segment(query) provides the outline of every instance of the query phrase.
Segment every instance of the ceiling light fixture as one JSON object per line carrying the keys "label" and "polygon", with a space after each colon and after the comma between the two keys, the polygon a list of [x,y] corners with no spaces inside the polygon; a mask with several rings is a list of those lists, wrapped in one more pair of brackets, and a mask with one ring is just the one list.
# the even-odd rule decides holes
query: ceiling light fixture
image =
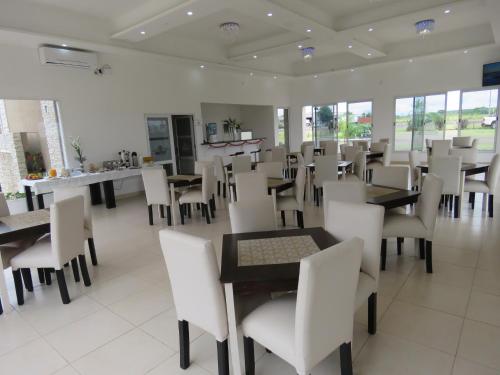
{"label": "ceiling light fixture", "polygon": [[413,63],[413,59],[409,59],[409,63]]}
{"label": "ceiling light fixture", "polygon": [[468,52],[468,50],[464,50],[464,54],[467,54]]}
{"label": "ceiling light fixture", "polygon": [[353,47],[352,44],[349,44],[347,47],[350,49],[354,48]]}
{"label": "ceiling light fixture", "polygon": [[353,68],[351,68],[350,71],[353,72],[356,70]]}
{"label": "ceiling light fixture", "polygon": [[374,30],[374,29],[370,27],[368,30],[368,32],[373,32]]}
{"label": "ceiling light fixture", "polygon": [[273,79],[277,79],[278,77],[277,76],[273,76]]}
{"label": "ceiling light fixture", "polygon": [[301,49],[304,47],[302,45],[298,45],[298,48]]}
{"label": "ceiling light fixture", "polygon": [[200,65],[200,68],[203,69],[205,68],[205,65]]}
{"label": "ceiling light fixture", "polygon": [[306,62],[311,60],[315,52],[315,47],[305,47],[301,49],[303,57]]}
{"label": "ceiling light fixture", "polygon": [[369,53],[366,55],[371,56],[372,56],[372,53]]}
{"label": "ceiling light fixture", "polygon": [[67,44],[62,44],[62,47],[67,47]]}
{"label": "ceiling light fixture", "polygon": [[425,35],[430,33],[434,30],[435,24],[435,20],[431,19],[425,19],[427,20],[422,20],[415,23],[415,26],[417,34],[421,35]]}
{"label": "ceiling light fixture", "polygon": [[187,14],[188,16],[192,16],[193,14],[193,12],[192,11],[188,11]]}
{"label": "ceiling light fixture", "polygon": [[240,29],[240,25],[236,22],[224,22],[219,25],[220,30],[230,39],[235,39],[238,34]]}
{"label": "ceiling light fixture", "polygon": [[313,31],[311,29],[307,29],[306,31],[307,33],[311,33]]}
{"label": "ceiling light fixture", "polygon": [[141,31],[140,32],[141,35],[145,35],[147,33],[143,30]]}
{"label": "ceiling light fixture", "polygon": [[255,74],[252,72],[250,72],[249,75],[252,76]]}
{"label": "ceiling light fixture", "polygon": [[444,14],[450,14],[451,12],[451,10],[450,9],[446,9],[444,12]]}
{"label": "ceiling light fixture", "polygon": [[318,77],[318,75],[314,75],[314,78],[317,79]]}
{"label": "ceiling light fixture", "polygon": [[274,14],[270,12],[268,13],[267,14],[268,17],[272,17],[273,15]]}

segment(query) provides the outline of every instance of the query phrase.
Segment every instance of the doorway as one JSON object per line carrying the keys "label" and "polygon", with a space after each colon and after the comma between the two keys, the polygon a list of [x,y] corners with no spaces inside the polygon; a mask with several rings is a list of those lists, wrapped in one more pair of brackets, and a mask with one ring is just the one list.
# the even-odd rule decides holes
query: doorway
{"label": "doorway", "polygon": [[172,115],[172,121],[176,162],[177,174],[194,174],[194,167],[196,156],[196,152],[193,115]]}

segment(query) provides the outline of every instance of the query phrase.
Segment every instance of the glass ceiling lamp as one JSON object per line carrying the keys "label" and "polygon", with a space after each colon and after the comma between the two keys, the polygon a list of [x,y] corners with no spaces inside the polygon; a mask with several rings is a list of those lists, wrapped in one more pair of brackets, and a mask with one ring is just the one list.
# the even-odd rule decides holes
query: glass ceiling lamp
{"label": "glass ceiling lamp", "polygon": [[430,33],[434,30],[435,23],[435,19],[425,19],[427,20],[422,20],[415,23],[415,25],[416,31],[418,35],[422,35],[424,36]]}
{"label": "glass ceiling lamp", "polygon": [[305,61],[307,62],[311,60],[314,54],[315,50],[315,48],[313,47],[305,47],[301,49],[304,60]]}
{"label": "glass ceiling lamp", "polygon": [[224,22],[219,25],[219,27],[225,37],[230,40],[233,41],[236,39],[239,33],[240,29],[240,25],[236,22]]}

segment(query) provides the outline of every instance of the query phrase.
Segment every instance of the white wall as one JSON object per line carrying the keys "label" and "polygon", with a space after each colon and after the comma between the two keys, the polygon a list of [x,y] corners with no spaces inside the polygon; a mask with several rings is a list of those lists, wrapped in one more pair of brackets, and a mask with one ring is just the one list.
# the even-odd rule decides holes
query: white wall
{"label": "white wall", "polygon": [[241,107],[241,114],[244,129],[252,130],[254,137],[262,138],[266,138],[260,148],[266,149],[274,146],[275,124],[275,114],[274,116],[275,108],[272,106],[251,106],[245,105]]}
{"label": "white wall", "polygon": [[[275,80],[270,77],[250,77],[244,73],[224,72],[168,62],[161,58],[146,54],[105,53],[101,54],[101,62],[112,66],[112,74],[99,77],[86,70],[40,65],[36,47],[2,45],[0,51],[0,98],[11,99],[54,99],[59,102],[69,163],[76,166],[70,144],[71,137],[80,136],[84,152],[89,162],[99,162],[116,158],[119,150],[126,149],[138,152],[140,156],[147,154],[148,150],[144,114],[194,114],[197,149],[199,159],[205,159],[205,148],[199,145],[203,140],[203,128],[200,102],[234,103],[264,105],[289,105],[288,86],[284,80]],[[124,185],[123,191],[128,191]]]}
{"label": "white wall", "polygon": [[[500,60],[500,51],[497,46],[489,46],[471,50],[466,55],[462,51],[414,59],[413,63],[404,61],[366,67],[358,69],[353,72],[349,71],[324,74],[315,79],[311,77],[305,77],[294,80],[291,84],[291,98],[292,103],[290,120],[291,144],[291,150],[298,150],[302,139],[301,109],[305,105],[316,105],[347,101],[373,100],[373,119],[374,123],[373,134],[374,139],[385,137],[393,138],[394,108],[394,101],[396,97],[409,95],[446,92],[450,90],[465,89],[481,89],[482,64]],[[394,159],[407,160],[407,155],[402,153],[396,153]],[[480,155],[485,160],[491,158],[491,153]],[[497,134],[497,150],[500,150],[500,142]]]}

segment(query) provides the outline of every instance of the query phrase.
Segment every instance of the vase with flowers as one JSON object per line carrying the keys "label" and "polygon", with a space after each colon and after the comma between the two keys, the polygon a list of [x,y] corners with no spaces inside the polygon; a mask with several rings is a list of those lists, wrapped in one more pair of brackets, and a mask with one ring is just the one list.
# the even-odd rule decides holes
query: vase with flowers
{"label": "vase with flowers", "polygon": [[229,134],[227,133],[232,134],[233,138],[233,140],[239,140],[241,132],[241,130],[242,122],[240,122],[235,119],[233,119],[229,117],[228,119],[224,120],[223,125],[224,129],[224,133]]}
{"label": "vase with flowers", "polygon": [[75,160],[79,162],[80,166],[80,171],[83,172],[84,170],[84,162],[87,160],[82,151],[80,137],[75,137],[77,138],[72,139],[71,144],[72,147],[76,153]]}

